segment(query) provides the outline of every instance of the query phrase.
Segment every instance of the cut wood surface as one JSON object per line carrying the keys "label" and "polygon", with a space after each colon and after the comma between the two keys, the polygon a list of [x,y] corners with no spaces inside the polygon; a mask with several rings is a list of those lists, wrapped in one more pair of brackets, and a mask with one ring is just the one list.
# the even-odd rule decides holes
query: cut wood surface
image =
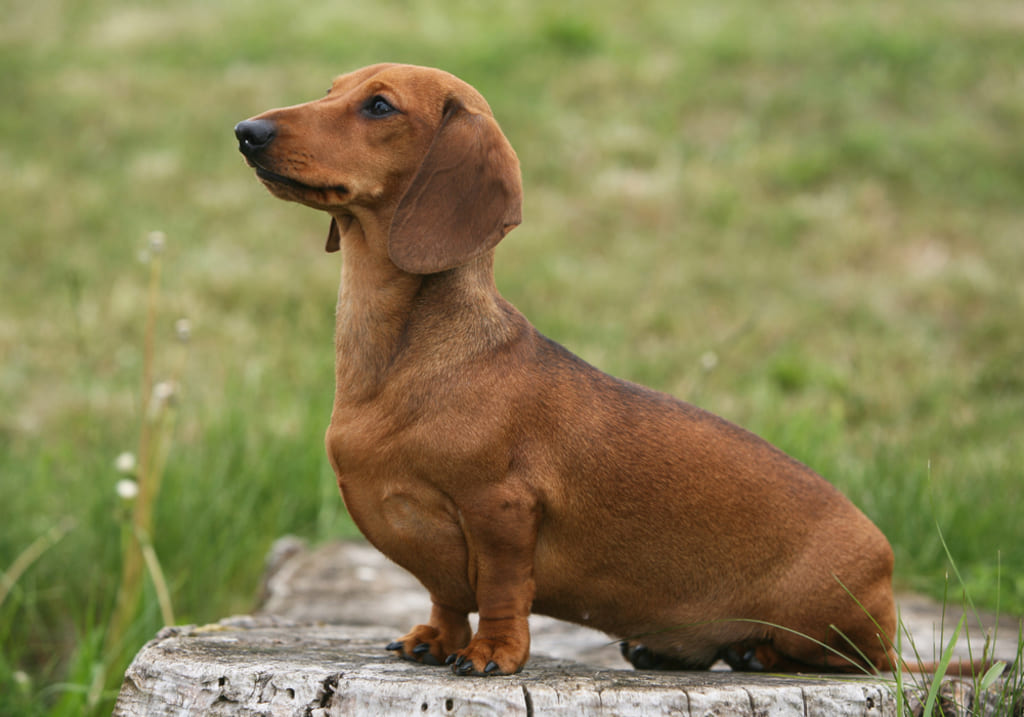
{"label": "cut wood surface", "polygon": [[[281,539],[272,551],[259,608],[254,615],[225,619],[213,625],[166,628],[140,651],[126,674],[114,715],[245,715],[325,717],[339,715],[407,714],[432,715],[578,715],[896,715],[895,685],[880,678],[784,677],[717,670],[709,672],[643,672],[633,670],[619,655],[616,643],[599,632],[541,617],[532,617],[533,655],[520,675],[492,678],[455,677],[449,670],[402,662],[382,647],[428,614],[428,599],[417,581],[363,543],[329,543],[311,551],[295,539]],[[952,634],[952,627],[937,628],[941,610],[928,601],[903,599],[903,616],[924,660],[933,657],[932,645]],[[973,698],[970,682],[952,681],[945,688],[946,700],[964,703]],[[1002,624],[997,654],[1015,654],[1016,625]],[[984,643],[982,628],[974,625],[972,639]],[[977,696],[981,702],[994,700],[992,694]]]}

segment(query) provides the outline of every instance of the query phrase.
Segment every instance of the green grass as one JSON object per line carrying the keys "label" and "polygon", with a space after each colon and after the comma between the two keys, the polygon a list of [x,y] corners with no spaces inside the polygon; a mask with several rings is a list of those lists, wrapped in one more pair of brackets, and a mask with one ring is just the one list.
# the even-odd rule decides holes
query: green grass
{"label": "green grass", "polygon": [[[316,2],[297,9],[278,3],[41,0],[9,7],[0,30],[0,208],[2,240],[0,327],[0,569],[6,570],[32,542],[69,516],[76,527],[29,566],[0,608],[0,714],[107,714],[121,664],[103,665],[103,638],[119,579],[120,531],[113,459],[138,439],[146,270],[136,259],[150,229],[167,233],[158,346],[170,346],[174,319],[189,316],[194,334],[179,399],[177,433],[156,511],[154,538],[180,621],[207,621],[252,607],[266,546],[285,531],[318,539],[352,534],[321,447],[332,395],[332,334],[338,258],[322,254],[326,217],[270,198],[243,166],[230,131],[235,122],[260,111],[321,96],[332,76],[370,62],[393,60],[445,67],[476,85],[489,100],[522,161],[526,194],[525,220],[498,251],[498,285],[543,331],[607,371],[677,394],[760,433],[832,480],[874,519],[895,545],[898,585],[941,595],[947,559],[934,524],[937,519],[976,603],[1024,613],[1024,251],[1024,180],[1021,16],[1014,3],[909,0],[900,4],[755,2],[541,3]],[[137,646],[159,627],[159,613],[152,592],[131,636]]]}

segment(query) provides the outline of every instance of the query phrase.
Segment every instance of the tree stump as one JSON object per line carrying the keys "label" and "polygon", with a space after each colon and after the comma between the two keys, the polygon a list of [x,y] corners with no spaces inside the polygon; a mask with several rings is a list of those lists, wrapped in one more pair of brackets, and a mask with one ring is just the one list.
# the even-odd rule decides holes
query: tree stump
{"label": "tree stump", "polygon": [[[165,628],[139,652],[126,674],[114,713],[116,717],[188,715],[291,717],[391,714],[444,715],[823,715],[897,715],[896,684],[882,677],[771,676],[715,670],[708,672],[649,672],[632,670],[619,655],[617,645],[604,634],[541,617],[532,618],[533,654],[519,675],[491,678],[456,677],[446,668],[433,668],[405,662],[384,650],[384,645],[428,615],[429,599],[416,581],[363,543],[330,543],[311,551],[297,541],[282,539],[272,551],[260,605],[255,615],[229,618],[212,625]],[[974,702],[974,710],[996,699],[995,693],[974,695],[971,682],[954,680],[945,686],[947,715]],[[919,648],[932,645],[935,610],[925,611],[920,604],[913,611],[923,633],[913,636]],[[1014,639],[1017,633],[1012,625],[1000,629]]]}

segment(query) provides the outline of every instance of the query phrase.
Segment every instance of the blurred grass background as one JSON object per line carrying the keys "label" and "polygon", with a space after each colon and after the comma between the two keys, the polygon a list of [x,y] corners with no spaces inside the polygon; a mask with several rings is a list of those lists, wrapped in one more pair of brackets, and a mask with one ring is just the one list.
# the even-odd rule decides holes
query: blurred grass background
{"label": "blurred grass background", "polygon": [[[323,254],[326,217],[271,198],[242,164],[231,130],[235,122],[265,109],[321,97],[333,76],[375,61],[400,61],[444,67],[480,88],[522,159],[526,219],[497,252],[499,288],[544,332],[611,373],[669,391],[756,431],[831,479],[885,531],[897,552],[897,586],[942,595],[947,567],[937,520],[976,602],[1024,612],[1024,251],[1024,13],[1016,2],[917,0],[886,4],[851,2],[538,2],[407,1],[278,3],[14,0],[0,27],[0,206],[3,259],[0,263],[0,569],[6,570],[33,540],[70,516],[76,526],[23,573],[0,608],[0,714],[107,714],[124,664],[104,658],[103,638],[119,576],[120,546],[114,458],[137,440],[146,271],[137,258],[151,229],[167,233],[159,332],[166,347],[181,315],[193,322],[190,356],[178,399],[178,427],[157,509],[155,539],[180,621],[209,621],[251,608],[269,542],[287,531],[316,540],[353,535],[321,447],[333,392],[333,311],[340,259]],[[130,638],[136,648],[161,625],[152,592]]]}

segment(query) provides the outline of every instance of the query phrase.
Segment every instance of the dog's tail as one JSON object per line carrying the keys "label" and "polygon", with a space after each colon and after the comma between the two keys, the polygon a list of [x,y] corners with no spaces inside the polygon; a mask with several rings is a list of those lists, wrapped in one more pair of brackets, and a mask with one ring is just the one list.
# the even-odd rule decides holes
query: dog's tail
{"label": "dog's tail", "polygon": [[980,677],[988,672],[996,664],[1007,665],[1005,661],[994,659],[978,659],[974,660],[954,659],[947,663],[930,661],[909,661],[899,656],[894,649],[889,656],[889,665],[879,668],[884,670],[895,671],[897,664],[900,671],[913,674],[933,674],[940,673],[953,677]]}

